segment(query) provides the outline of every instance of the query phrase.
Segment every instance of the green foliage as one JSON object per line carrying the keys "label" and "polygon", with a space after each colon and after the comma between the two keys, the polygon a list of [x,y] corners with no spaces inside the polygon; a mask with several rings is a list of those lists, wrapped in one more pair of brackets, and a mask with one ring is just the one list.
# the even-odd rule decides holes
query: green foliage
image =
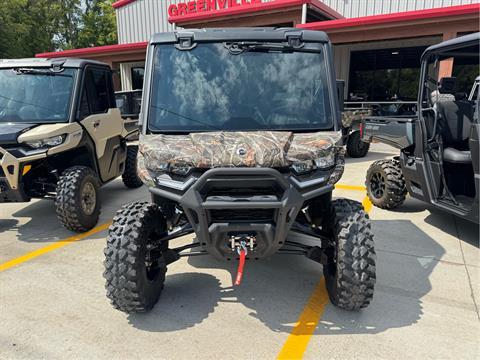
{"label": "green foliage", "polygon": [[38,53],[76,48],[115,44],[117,40],[115,12],[111,5],[114,0],[0,0],[0,58],[12,58],[31,57]]}

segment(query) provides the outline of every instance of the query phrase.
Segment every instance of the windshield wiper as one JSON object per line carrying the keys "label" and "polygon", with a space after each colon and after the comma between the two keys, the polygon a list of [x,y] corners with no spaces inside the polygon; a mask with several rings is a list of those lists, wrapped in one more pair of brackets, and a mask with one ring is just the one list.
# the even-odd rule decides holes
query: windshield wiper
{"label": "windshield wiper", "polygon": [[49,69],[44,70],[32,68],[17,68],[15,69],[11,69],[18,75],[31,75],[52,76],[59,76],[72,78],[72,75],[64,74],[63,73],[64,69],[59,70]]}
{"label": "windshield wiper", "polygon": [[241,41],[243,42],[224,43],[224,47],[228,50],[230,54],[234,55],[238,55],[244,53],[244,52],[259,51],[267,52],[271,51],[282,52],[293,52],[297,49],[289,44],[281,43],[269,43],[250,41]]}
{"label": "windshield wiper", "polygon": [[210,128],[218,131],[222,131],[222,129],[201,121],[182,115],[171,110],[167,108],[159,106],[153,105],[151,105],[152,107],[166,112],[176,116],[193,122],[201,125],[206,126]]}

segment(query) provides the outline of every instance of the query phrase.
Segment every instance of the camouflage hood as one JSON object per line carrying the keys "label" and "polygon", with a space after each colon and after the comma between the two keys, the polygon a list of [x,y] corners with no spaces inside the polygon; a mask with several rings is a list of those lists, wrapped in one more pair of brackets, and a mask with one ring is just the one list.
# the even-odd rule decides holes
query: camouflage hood
{"label": "camouflage hood", "polygon": [[288,167],[297,162],[313,160],[327,156],[340,154],[339,164],[343,162],[342,136],[340,132],[324,132],[301,134],[289,132],[259,131],[261,132],[220,132],[194,133],[186,135],[144,135],[140,136],[139,157],[139,174],[146,183],[151,183],[151,178],[160,172],[164,171],[166,165],[177,165],[198,168],[233,167],[267,167],[271,168]]}
{"label": "camouflage hood", "polygon": [[230,167],[284,167],[289,166],[296,162],[316,159],[328,155],[341,145],[341,134],[334,132],[323,132],[311,134],[296,134],[289,132],[280,132],[265,131],[261,132],[221,132],[195,133],[183,136],[175,135],[146,135],[140,137],[140,152],[144,157],[147,168],[152,171],[159,170],[158,166],[163,164],[188,166],[199,168]]}

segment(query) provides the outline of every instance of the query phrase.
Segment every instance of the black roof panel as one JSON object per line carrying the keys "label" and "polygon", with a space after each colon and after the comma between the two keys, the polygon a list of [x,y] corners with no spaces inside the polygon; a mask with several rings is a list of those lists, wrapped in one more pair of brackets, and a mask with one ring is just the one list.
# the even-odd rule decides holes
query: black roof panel
{"label": "black roof panel", "polygon": [[198,42],[209,41],[285,41],[288,36],[294,35],[301,36],[304,42],[328,42],[329,38],[324,32],[318,31],[306,30],[294,28],[275,28],[271,27],[255,28],[225,28],[193,29],[184,29],[166,33],[159,33],[152,36],[150,44],[171,43],[175,43],[181,35],[193,36],[193,40]]}

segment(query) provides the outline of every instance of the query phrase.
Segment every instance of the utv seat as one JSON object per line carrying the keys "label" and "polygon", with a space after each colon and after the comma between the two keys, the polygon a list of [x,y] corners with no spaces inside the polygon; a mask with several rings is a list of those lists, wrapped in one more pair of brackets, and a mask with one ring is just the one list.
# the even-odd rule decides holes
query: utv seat
{"label": "utv seat", "polygon": [[437,103],[437,109],[439,113],[439,129],[444,145],[444,152],[443,157],[444,161],[451,163],[464,164],[471,164],[471,155],[468,142],[473,119],[474,108],[470,102],[462,100],[463,101],[446,101]]}
{"label": "utv seat", "polygon": [[444,155],[443,157],[444,161],[451,163],[462,164],[470,164],[472,161],[471,155],[470,151],[464,151],[458,150],[454,148],[449,147],[444,150]]}

